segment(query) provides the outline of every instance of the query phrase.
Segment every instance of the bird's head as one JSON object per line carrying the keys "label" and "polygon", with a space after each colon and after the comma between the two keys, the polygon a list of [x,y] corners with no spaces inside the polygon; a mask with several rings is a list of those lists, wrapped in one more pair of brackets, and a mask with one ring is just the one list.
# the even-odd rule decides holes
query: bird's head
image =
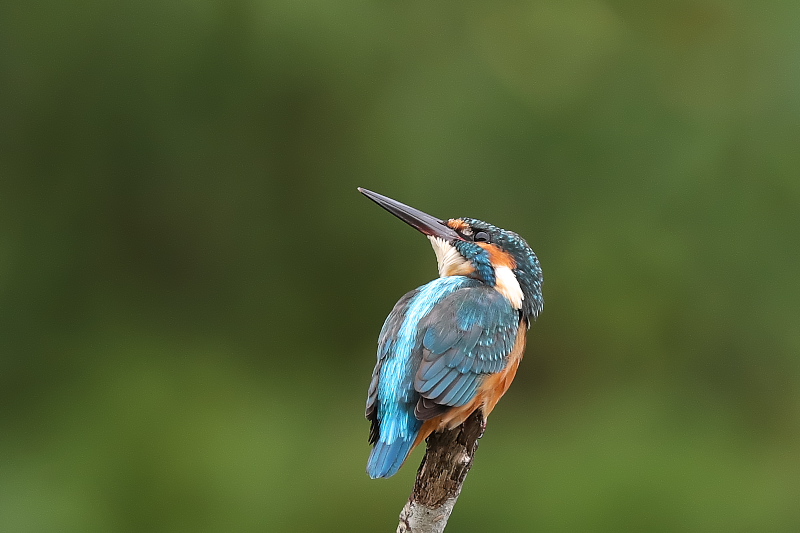
{"label": "bird's head", "polygon": [[471,218],[457,218],[442,220],[392,199],[359,187],[360,192],[391,213],[426,235],[430,241],[436,254],[440,276],[464,275],[475,279],[495,288],[506,296],[515,308],[520,309],[526,318],[536,318],[543,307],[542,286],[542,270],[537,257],[525,240],[514,232],[502,229],[486,222]]}

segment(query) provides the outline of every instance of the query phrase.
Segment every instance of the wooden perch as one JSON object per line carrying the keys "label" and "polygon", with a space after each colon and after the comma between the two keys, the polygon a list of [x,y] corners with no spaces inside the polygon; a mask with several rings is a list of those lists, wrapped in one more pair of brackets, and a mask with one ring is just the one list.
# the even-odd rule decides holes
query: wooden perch
{"label": "wooden perch", "polygon": [[485,420],[481,411],[477,410],[462,424],[454,429],[435,432],[428,438],[426,451],[418,471],[414,488],[409,500],[401,512],[397,533],[442,533],[459,496],[466,477],[472,465],[475,453],[478,447],[478,439],[482,436],[485,425]]}

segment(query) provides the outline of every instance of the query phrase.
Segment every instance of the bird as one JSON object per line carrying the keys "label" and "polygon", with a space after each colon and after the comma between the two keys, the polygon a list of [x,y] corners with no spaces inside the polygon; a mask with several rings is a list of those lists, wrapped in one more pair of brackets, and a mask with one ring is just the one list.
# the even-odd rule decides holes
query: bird
{"label": "bird", "polygon": [[387,478],[396,474],[413,449],[435,431],[455,428],[477,410],[481,409],[483,423],[513,382],[525,348],[527,331],[543,309],[542,271],[539,259],[524,239],[516,233],[473,218],[440,219],[378,193],[359,187],[359,192],[428,237],[436,255],[439,277],[405,294],[396,304],[384,322],[378,338],[377,359],[369,385],[365,414],[370,423],[369,442],[372,446],[366,471],[371,478]]}

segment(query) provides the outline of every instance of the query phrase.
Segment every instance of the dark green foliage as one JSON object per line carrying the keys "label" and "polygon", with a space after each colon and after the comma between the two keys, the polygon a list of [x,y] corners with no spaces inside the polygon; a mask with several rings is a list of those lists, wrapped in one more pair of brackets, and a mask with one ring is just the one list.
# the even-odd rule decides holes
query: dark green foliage
{"label": "dark green foliage", "polygon": [[363,469],[369,451],[363,407],[380,326],[398,296],[436,276],[435,258],[425,239],[364,199],[355,189],[363,185],[443,218],[464,213],[520,233],[538,254],[546,274],[546,309],[531,331],[528,352],[514,384],[493,415],[450,527],[453,531],[619,532],[798,532],[800,481],[800,222],[800,84],[799,3],[756,1],[339,2],[266,1],[186,2],[22,2],[0,2],[0,530],[12,532],[391,531],[413,484],[413,464],[388,481],[369,481]]}

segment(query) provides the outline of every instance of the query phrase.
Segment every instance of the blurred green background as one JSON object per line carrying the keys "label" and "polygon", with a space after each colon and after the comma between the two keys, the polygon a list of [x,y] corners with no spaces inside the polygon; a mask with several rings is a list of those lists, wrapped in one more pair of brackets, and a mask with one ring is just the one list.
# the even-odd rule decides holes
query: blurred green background
{"label": "blurred green background", "polygon": [[363,408],[379,327],[398,297],[437,275],[428,241],[357,193],[362,185],[442,217],[475,216],[523,234],[544,264],[546,306],[530,333],[528,355],[510,392],[494,413],[448,530],[461,531],[620,532],[800,532],[800,219],[800,3],[793,1],[724,1],[546,0],[532,2],[226,1],[13,1],[0,4],[0,528],[8,532],[394,531],[422,451],[392,480],[370,481],[364,471],[369,448]]}

